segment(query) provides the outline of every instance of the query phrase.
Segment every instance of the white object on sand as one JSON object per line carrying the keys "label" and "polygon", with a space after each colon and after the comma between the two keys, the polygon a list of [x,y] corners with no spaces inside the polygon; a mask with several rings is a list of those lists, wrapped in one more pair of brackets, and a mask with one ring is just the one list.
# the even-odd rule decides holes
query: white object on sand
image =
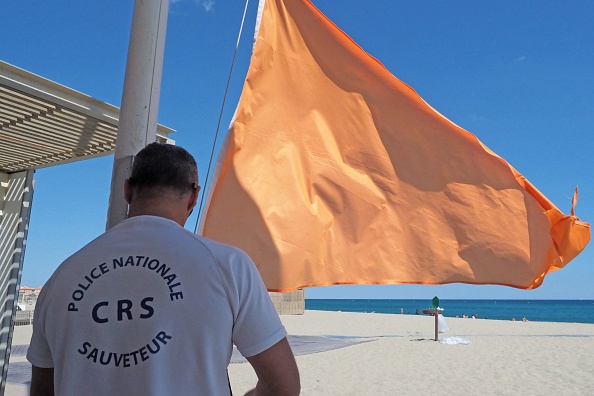
{"label": "white object on sand", "polygon": [[456,336],[452,336],[454,337],[450,337],[439,340],[442,344],[455,345],[459,344],[464,345],[470,344],[470,340],[467,339],[462,337]]}

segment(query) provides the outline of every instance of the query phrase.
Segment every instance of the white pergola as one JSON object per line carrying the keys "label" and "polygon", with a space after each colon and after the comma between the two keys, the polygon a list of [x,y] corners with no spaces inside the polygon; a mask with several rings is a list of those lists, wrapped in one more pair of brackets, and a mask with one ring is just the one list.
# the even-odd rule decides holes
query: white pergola
{"label": "white pergola", "polygon": [[[35,169],[112,154],[115,150],[118,131],[120,112],[118,108],[4,62],[0,61],[0,312],[0,360],[2,364],[2,378],[0,394],[3,394],[9,362],[12,333],[12,322],[17,300],[26,242],[33,191],[33,177]],[[175,131],[158,124],[156,140],[165,143],[173,143],[168,136]]]}
{"label": "white pergola", "polygon": [[[36,169],[73,161],[111,154],[115,148],[119,115],[119,108],[103,102],[4,62],[0,61],[0,172],[11,173],[32,169]],[[168,135],[175,131],[160,125],[157,129],[157,140],[163,142],[167,141]]]}

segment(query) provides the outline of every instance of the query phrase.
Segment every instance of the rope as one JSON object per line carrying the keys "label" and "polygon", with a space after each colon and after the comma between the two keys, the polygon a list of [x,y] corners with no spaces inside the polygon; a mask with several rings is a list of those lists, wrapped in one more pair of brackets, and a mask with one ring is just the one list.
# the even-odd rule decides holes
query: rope
{"label": "rope", "polygon": [[208,182],[218,136],[222,119],[227,96],[233,71],[236,57],[244,24],[245,18],[247,11],[249,0],[246,0],[245,6],[239,31],[228,77],[223,99],[220,112],[212,148],[205,180],[196,220],[194,231],[196,234],[198,227],[199,221],[201,217],[205,194],[208,187]]}

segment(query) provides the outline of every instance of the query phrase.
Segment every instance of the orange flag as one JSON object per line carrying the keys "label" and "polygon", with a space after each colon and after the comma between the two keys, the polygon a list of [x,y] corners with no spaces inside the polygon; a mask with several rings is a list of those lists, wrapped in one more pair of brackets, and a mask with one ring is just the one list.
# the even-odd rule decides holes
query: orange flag
{"label": "orange flag", "polygon": [[562,213],[507,162],[485,147],[476,137],[445,118],[350,39],[307,0],[264,0],[251,63],[236,114],[226,139],[208,195],[207,209],[200,224],[204,236],[240,247],[252,257],[270,291],[289,291],[305,287],[338,284],[443,284],[457,282],[473,284],[500,284],[525,289],[538,288],[546,274],[562,267],[582,251],[590,239],[589,224]]}

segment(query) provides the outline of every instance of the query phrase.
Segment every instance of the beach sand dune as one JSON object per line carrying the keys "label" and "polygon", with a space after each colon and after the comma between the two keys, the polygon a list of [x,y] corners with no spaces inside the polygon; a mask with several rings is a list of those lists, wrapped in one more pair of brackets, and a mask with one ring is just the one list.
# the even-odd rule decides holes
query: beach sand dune
{"label": "beach sand dune", "polygon": [[[594,324],[506,321],[478,319],[446,318],[450,331],[439,335],[442,340],[452,337],[471,343],[450,345],[434,341],[434,319],[428,316],[310,311],[302,315],[283,315],[281,318],[289,333],[300,371],[303,395],[563,395],[594,395]],[[250,364],[244,362],[229,365],[229,375],[234,395],[242,395],[257,383]],[[13,346],[28,344],[32,326],[17,326],[15,330]],[[27,386],[10,381],[11,373],[9,368],[9,381],[5,394],[13,396],[28,395]],[[12,356],[10,367],[24,364],[24,356]]]}

